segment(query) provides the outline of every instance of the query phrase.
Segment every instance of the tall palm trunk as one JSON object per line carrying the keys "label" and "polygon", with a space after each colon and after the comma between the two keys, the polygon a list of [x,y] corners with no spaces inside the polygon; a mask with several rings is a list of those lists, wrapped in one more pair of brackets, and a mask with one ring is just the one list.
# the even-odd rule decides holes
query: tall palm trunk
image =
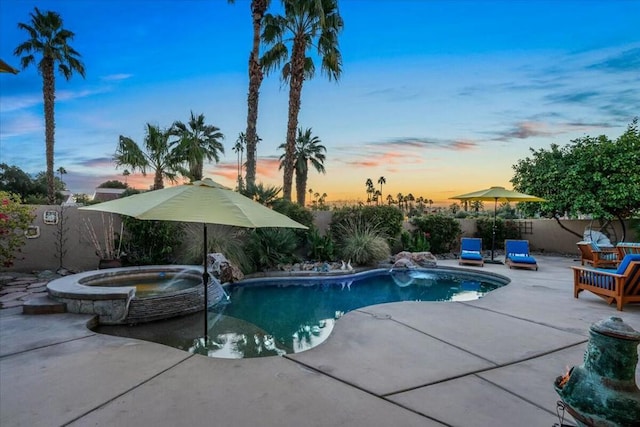
{"label": "tall palm trunk", "polygon": [[290,201],[291,200],[292,184],[295,160],[295,150],[296,132],[298,125],[298,119],[301,103],[301,94],[304,78],[304,65],[306,48],[304,38],[296,36],[294,41],[291,64],[290,86],[289,99],[289,109],[284,167],[283,178],[283,198]]}
{"label": "tall palm trunk", "polygon": [[203,176],[203,161],[196,161],[193,165],[190,172],[191,176],[192,181],[197,181],[202,180]]}
{"label": "tall palm trunk", "polygon": [[253,36],[252,51],[249,58],[249,68],[248,111],[247,117],[246,140],[247,155],[246,178],[246,184],[249,188],[255,186],[256,170],[257,144],[258,137],[256,131],[257,126],[259,99],[259,93],[263,77],[263,72],[260,63],[259,55],[261,23],[267,8],[268,0],[252,0],[251,5],[253,21]]}
{"label": "tall palm trunk", "polygon": [[154,179],[153,190],[157,190],[162,189],[164,188],[163,181],[162,171],[159,167],[155,172],[154,175]]}
{"label": "tall palm trunk", "polygon": [[55,204],[54,168],[54,140],[55,130],[54,111],[55,89],[55,80],[53,59],[48,57],[43,59],[42,63],[44,108],[45,122],[46,165],[47,193],[48,204]]}
{"label": "tall palm trunk", "polygon": [[301,206],[305,207],[306,197],[307,174],[307,172],[300,173],[296,170],[296,183],[297,203]]}

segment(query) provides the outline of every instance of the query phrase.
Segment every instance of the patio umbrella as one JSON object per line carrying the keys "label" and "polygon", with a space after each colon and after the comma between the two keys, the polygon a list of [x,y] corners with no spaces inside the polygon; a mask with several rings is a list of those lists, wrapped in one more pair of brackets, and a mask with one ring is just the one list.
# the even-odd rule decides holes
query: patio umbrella
{"label": "patio umbrella", "polygon": [[207,223],[252,228],[273,227],[306,229],[309,228],[287,217],[207,178],[203,180],[191,183],[138,194],[85,207],[79,209],[107,212],[130,216],[142,220],[158,220],[202,223],[204,243],[203,266],[203,277],[205,305],[205,340],[207,336],[207,286],[209,279],[207,268]]}
{"label": "patio umbrella", "polygon": [[18,72],[18,70],[14,68],[5,62],[1,59],[0,60],[0,72],[9,72],[7,73],[17,74]]}
{"label": "patio umbrella", "polygon": [[491,258],[490,262],[494,262],[495,237],[496,233],[496,226],[497,204],[499,202],[544,202],[545,199],[511,190],[508,190],[503,187],[496,186],[490,188],[452,197],[450,198],[465,201],[494,201],[494,212],[492,232],[492,239]]}

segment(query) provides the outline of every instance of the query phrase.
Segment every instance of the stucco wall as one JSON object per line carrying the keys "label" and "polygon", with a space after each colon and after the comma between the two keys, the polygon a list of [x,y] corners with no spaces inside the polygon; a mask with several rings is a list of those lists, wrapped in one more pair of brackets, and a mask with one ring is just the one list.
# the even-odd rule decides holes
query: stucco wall
{"label": "stucco wall", "polygon": [[[107,222],[110,214],[91,211],[82,211],[75,207],[69,207],[36,205],[34,209],[35,218],[31,225],[39,227],[40,236],[32,239],[26,239],[26,242],[10,270],[27,272],[31,271],[55,270],[60,267],[59,259],[56,254],[58,231],[64,230],[63,237],[66,241],[63,246],[66,252],[62,260],[62,266],[70,270],[77,271],[93,270],[98,267],[99,258],[94,247],[89,240],[84,221],[90,221],[99,237],[104,234],[103,219]],[[44,220],[45,211],[57,211],[59,218],[58,224],[46,224]],[[119,215],[112,215],[114,228],[119,233],[121,223]]]}
{"label": "stucco wall", "polygon": [[[65,246],[66,252],[61,266],[74,271],[83,271],[97,269],[99,258],[95,253],[95,249],[88,238],[84,222],[90,219],[100,237],[103,232],[103,216],[106,222],[109,215],[91,211],[82,211],[75,207],[45,206],[33,206],[36,217],[32,225],[40,227],[40,237],[27,240],[13,266],[10,270],[28,272],[28,271],[57,270],[60,265],[56,252],[56,231],[64,227]],[[531,233],[522,236],[530,242],[532,250],[553,253],[579,254],[575,243],[581,239],[561,228],[554,219],[529,220]],[[583,220],[562,220],[563,226],[581,235],[586,227],[592,226],[597,229],[597,221]],[[326,231],[331,219],[331,211],[314,212],[314,220],[322,235]],[[476,230],[475,220],[463,218],[460,222],[464,236],[473,236]],[[62,222],[56,225],[44,224],[44,213],[48,210],[54,210],[59,212]],[[627,225],[627,241],[640,241],[640,237],[633,234]],[[113,215],[115,231],[120,231],[120,216]],[[619,224],[615,222],[616,235],[620,238],[622,234]]]}

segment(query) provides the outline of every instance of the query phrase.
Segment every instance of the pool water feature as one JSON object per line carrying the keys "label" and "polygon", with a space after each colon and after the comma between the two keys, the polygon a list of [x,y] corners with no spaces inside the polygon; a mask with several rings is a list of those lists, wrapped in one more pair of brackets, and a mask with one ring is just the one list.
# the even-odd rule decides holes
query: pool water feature
{"label": "pool water feature", "polygon": [[111,281],[100,286],[109,287],[117,287],[130,286],[136,288],[135,295],[138,298],[145,298],[163,295],[172,292],[177,292],[198,286],[202,286],[202,281],[201,276],[183,274],[181,278],[180,275],[173,276],[167,275],[160,275],[152,277],[134,278],[127,278]]}
{"label": "pool water feature", "polygon": [[225,286],[229,299],[208,308],[208,340],[204,339],[202,331],[202,313],[131,327],[98,327],[97,332],[143,339],[161,343],[195,353],[224,358],[246,358],[270,356],[301,352],[317,346],[328,338],[337,320],[348,312],[367,306],[400,301],[465,301],[478,299],[487,293],[510,282],[505,277],[486,274],[468,273],[461,270],[427,269],[393,271],[380,270],[337,277],[251,279]]}

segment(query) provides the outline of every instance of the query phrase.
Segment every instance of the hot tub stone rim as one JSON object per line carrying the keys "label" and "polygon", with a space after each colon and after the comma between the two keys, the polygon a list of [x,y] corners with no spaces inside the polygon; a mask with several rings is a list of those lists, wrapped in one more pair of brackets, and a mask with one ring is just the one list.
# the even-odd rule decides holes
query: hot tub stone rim
{"label": "hot tub stone rim", "polygon": [[115,299],[129,299],[133,297],[135,293],[135,287],[131,286],[113,287],[85,285],[81,283],[91,277],[97,276],[101,278],[112,276],[117,276],[121,273],[125,272],[130,273],[141,273],[159,271],[182,271],[188,269],[202,274],[202,266],[194,265],[156,265],[152,266],[138,266],[122,267],[105,270],[91,270],[59,278],[52,281],[47,284],[47,291],[52,298],[108,300]]}

